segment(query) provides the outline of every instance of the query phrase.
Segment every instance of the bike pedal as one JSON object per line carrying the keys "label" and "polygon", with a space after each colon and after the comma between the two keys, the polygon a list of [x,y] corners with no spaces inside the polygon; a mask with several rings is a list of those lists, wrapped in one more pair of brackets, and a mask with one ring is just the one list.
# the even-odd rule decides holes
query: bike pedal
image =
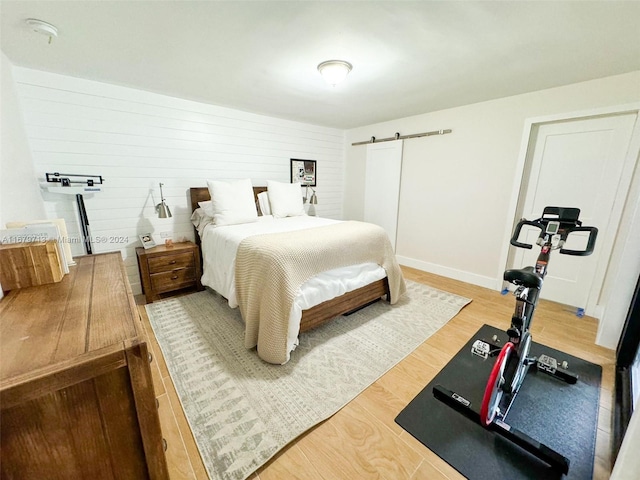
{"label": "bike pedal", "polygon": [[491,345],[481,340],[476,340],[473,344],[471,349],[471,353],[484,359],[487,359],[491,351]]}
{"label": "bike pedal", "polygon": [[558,364],[556,359],[544,354],[537,358],[537,368],[542,371],[546,372],[550,374],[555,374],[558,369]]}
{"label": "bike pedal", "polygon": [[566,382],[570,384],[575,384],[579,378],[578,375],[568,370],[568,362],[564,361],[560,363],[554,358],[547,355],[541,355],[538,359],[536,365],[539,370]]}

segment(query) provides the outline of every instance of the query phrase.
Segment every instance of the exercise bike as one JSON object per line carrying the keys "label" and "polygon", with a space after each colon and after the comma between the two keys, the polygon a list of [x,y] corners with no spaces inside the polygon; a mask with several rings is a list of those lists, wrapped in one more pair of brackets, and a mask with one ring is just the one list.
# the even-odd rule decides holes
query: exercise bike
{"label": "exercise bike", "polygon": [[[472,347],[472,354],[485,358],[497,356],[485,388],[479,414],[471,408],[470,402],[460,395],[438,385],[433,388],[434,396],[483,426],[505,437],[536,456],[564,474],[568,473],[569,459],[508,425],[505,419],[531,367],[571,384],[576,383],[578,377],[568,369],[567,362],[560,362],[548,355],[530,356],[532,338],[530,329],[544,279],[547,273],[551,252],[558,249],[561,254],[580,256],[590,255],[594,249],[598,231],[596,227],[584,227],[579,219],[580,210],[576,208],[545,207],[541,218],[531,221],[523,219],[518,222],[510,241],[511,245],[531,250],[532,245],[518,241],[522,228],[527,225],[541,230],[536,243],[541,247],[535,266],[505,270],[503,278],[515,287],[516,304],[510,327],[506,332],[510,339],[501,346],[496,336],[490,341],[476,340]],[[575,232],[588,232],[587,244],[583,251],[564,248],[568,236]]]}

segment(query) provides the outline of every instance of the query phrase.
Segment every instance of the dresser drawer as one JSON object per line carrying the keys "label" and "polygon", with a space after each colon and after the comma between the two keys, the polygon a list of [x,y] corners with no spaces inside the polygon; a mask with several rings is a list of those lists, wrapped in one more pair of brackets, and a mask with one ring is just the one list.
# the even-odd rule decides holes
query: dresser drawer
{"label": "dresser drawer", "polygon": [[168,255],[157,256],[148,258],[149,274],[154,274],[163,272],[167,272],[175,269],[189,267],[194,267],[195,258],[192,252],[187,252],[183,253]]}
{"label": "dresser drawer", "polygon": [[184,268],[171,271],[153,274],[151,277],[152,288],[156,293],[160,293],[175,290],[191,284],[196,280],[196,275],[195,268]]}

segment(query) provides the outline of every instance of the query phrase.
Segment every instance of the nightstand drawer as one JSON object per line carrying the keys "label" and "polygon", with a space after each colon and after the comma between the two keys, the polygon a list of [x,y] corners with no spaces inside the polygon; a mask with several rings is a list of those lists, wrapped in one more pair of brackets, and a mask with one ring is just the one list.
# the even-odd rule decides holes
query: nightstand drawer
{"label": "nightstand drawer", "polygon": [[165,255],[148,258],[148,265],[150,274],[153,274],[170,271],[175,269],[187,267],[194,267],[195,258],[192,252],[185,252],[187,253],[182,253],[170,255]]}
{"label": "nightstand drawer", "polygon": [[175,290],[179,288],[184,284],[186,286],[193,283],[196,279],[196,275],[195,268],[184,268],[175,270],[151,275],[151,283],[154,292],[158,293]]}

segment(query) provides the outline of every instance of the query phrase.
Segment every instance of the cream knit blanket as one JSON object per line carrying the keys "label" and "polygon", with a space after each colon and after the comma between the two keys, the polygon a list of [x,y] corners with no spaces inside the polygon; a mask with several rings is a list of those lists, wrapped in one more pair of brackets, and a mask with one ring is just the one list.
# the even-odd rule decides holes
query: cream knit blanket
{"label": "cream knit blanket", "polygon": [[386,232],[380,226],[362,222],[348,221],[331,225],[289,232],[257,235],[246,238],[239,245],[236,260],[236,290],[238,303],[245,323],[245,345],[248,349],[257,346],[258,355],[268,363],[283,364],[290,360],[287,345],[289,315],[296,293],[305,281],[321,272],[345,266],[373,262],[383,267],[387,274],[390,292],[390,302],[394,304],[405,291],[406,286]]}

